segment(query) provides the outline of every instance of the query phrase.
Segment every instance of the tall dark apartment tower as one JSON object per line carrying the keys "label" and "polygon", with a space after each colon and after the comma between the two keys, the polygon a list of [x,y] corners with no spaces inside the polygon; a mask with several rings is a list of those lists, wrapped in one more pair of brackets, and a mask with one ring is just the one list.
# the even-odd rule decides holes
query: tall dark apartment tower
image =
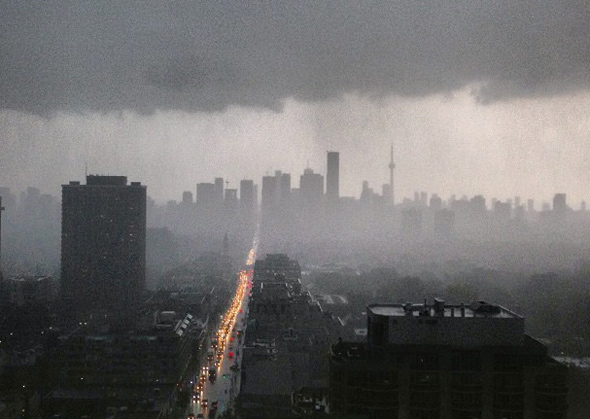
{"label": "tall dark apartment tower", "polygon": [[4,297],[3,288],[3,279],[2,268],[1,257],[2,239],[1,227],[2,225],[2,213],[5,209],[2,205],[2,196],[0,196],[0,299],[1,301]]}
{"label": "tall dark apartment tower", "polygon": [[326,195],[329,200],[337,200],[339,197],[339,152],[328,151],[327,154],[327,164],[326,187]]}
{"label": "tall dark apartment tower", "polygon": [[86,186],[74,181],[62,186],[61,285],[62,299],[73,308],[81,310],[95,310],[111,312],[117,318],[133,315],[133,311],[145,286],[146,268],[146,187],[137,182],[132,182],[128,185],[126,176],[108,176],[88,175],[86,179]]}

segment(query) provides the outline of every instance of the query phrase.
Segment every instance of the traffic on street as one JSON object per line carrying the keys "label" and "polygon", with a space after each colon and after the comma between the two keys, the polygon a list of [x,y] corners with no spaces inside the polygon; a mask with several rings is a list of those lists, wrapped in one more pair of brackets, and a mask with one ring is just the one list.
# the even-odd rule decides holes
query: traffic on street
{"label": "traffic on street", "polygon": [[245,268],[238,273],[238,282],[236,292],[226,313],[221,317],[219,326],[207,350],[206,364],[202,366],[197,377],[193,380],[193,388],[189,410],[188,418],[213,418],[232,407],[232,403],[239,390],[241,358],[246,322],[249,293],[252,285],[253,267],[256,257],[257,240],[255,238],[253,246],[249,253]]}

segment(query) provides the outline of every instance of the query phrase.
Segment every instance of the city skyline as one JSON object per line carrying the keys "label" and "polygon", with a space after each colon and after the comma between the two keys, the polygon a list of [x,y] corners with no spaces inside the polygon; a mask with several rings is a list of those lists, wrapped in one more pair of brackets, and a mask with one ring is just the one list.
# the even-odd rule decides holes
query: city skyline
{"label": "city skyline", "polygon": [[[405,195],[396,194],[395,206],[402,206],[414,203],[421,203],[421,199],[416,196],[426,194],[429,200],[433,197],[441,199],[441,203],[447,206],[453,201],[468,201],[474,198],[483,197],[486,209],[493,210],[494,202],[503,202],[513,204],[513,209],[522,204],[527,210],[534,210],[539,211],[553,208],[554,199],[559,195],[567,196],[567,207],[573,210],[586,210],[588,200],[584,197],[579,201],[572,199],[569,192],[556,190],[548,195],[540,198],[532,195],[490,196],[477,191],[471,194],[464,193],[460,191],[452,191],[447,195],[437,191],[425,191],[418,188]],[[272,173],[268,172],[257,179],[243,178],[236,182],[231,182],[224,177],[206,178],[194,183],[190,189],[177,189],[166,199],[156,199],[148,193],[147,198],[154,200],[155,204],[161,205],[173,202],[180,203],[198,203],[199,189],[211,186],[208,193],[213,201],[214,189],[221,193],[225,194],[229,191],[240,202],[242,198],[242,188],[246,185],[253,190],[246,191],[249,195],[245,198],[249,201],[258,196],[258,205],[262,204],[259,193],[262,189],[264,177],[274,177],[278,175],[294,176],[290,173],[277,170]],[[5,198],[13,200],[22,199],[27,189],[33,189],[42,194],[57,197],[49,192],[30,185],[20,190],[4,185],[0,185],[0,189],[4,192]],[[367,183],[376,194],[385,198],[389,197],[389,183],[375,184]],[[299,172],[302,176],[308,171],[323,177],[324,197],[328,199],[326,171],[316,171],[308,168]],[[362,196],[363,180],[359,180],[359,193],[354,195],[338,195],[339,198],[360,200]],[[224,182],[222,193],[212,180]],[[300,190],[300,180],[298,185],[290,182],[290,190]],[[94,173],[90,176],[109,176],[112,174],[100,173]],[[220,202],[226,198],[216,198]],[[338,154],[338,152],[327,152]]]}
{"label": "city skyline", "polygon": [[334,417],[342,416],[459,419],[517,418],[586,419],[590,410],[590,208],[590,13],[589,0],[537,1],[308,1],[275,0],[268,2],[173,0],[112,1],[0,1],[0,419],[92,418],[231,419]]}
{"label": "city skyline", "polygon": [[[32,184],[57,195],[60,185],[69,179],[82,177],[87,167],[90,173],[125,173],[131,178],[138,178],[149,184],[152,197],[161,202],[176,198],[176,189],[193,190],[192,185],[213,175],[224,176],[235,189],[243,178],[254,179],[278,169],[288,173],[301,173],[308,163],[316,172],[325,173],[325,151],[332,149],[340,151],[340,196],[360,196],[362,179],[373,185],[388,183],[389,147],[394,143],[396,197],[411,196],[414,190],[436,191],[443,195],[458,194],[496,196],[532,196],[536,199],[548,199],[557,191],[566,191],[573,201],[587,200],[587,189],[584,180],[587,176],[590,150],[586,150],[585,122],[576,118],[584,114],[583,100],[574,101],[570,110],[566,98],[556,98],[555,104],[542,112],[535,111],[535,104],[531,102],[530,118],[556,122],[569,110],[575,117],[567,118],[569,141],[552,128],[520,123],[512,130],[510,125],[502,126],[502,118],[495,120],[493,114],[500,110],[497,105],[475,109],[478,118],[498,126],[491,131],[467,130],[456,138],[433,136],[425,130],[434,126],[419,127],[404,123],[406,133],[398,139],[399,126],[393,120],[384,125],[379,122],[389,113],[367,104],[375,113],[359,107],[360,114],[351,117],[368,120],[370,129],[364,130],[351,123],[350,130],[334,133],[342,139],[323,142],[314,138],[312,125],[288,132],[282,141],[278,133],[291,127],[291,119],[299,112],[309,113],[305,104],[293,102],[278,114],[266,112],[257,117],[254,111],[237,109],[226,115],[204,115],[172,114],[155,119],[129,114],[121,117],[107,116],[108,124],[100,117],[89,125],[82,116],[64,115],[48,120],[39,120],[33,116],[21,115],[17,124],[0,111],[0,126],[7,129],[4,136],[10,146],[0,157],[0,183],[19,191]],[[160,123],[164,124],[165,138],[156,139],[147,131],[162,129]],[[61,127],[64,121],[78,132],[75,139]],[[439,126],[442,131],[453,130],[454,119],[450,119]],[[263,119],[266,125],[257,132],[255,119]],[[134,133],[140,123],[146,124],[138,138]],[[217,120],[218,129],[207,128],[211,119]],[[374,130],[384,133],[375,139],[370,139]],[[415,107],[423,106],[424,100],[416,100]],[[17,140],[24,136],[31,139],[23,142]],[[239,132],[232,132],[231,126],[237,126]],[[312,105],[323,109],[331,105]],[[365,138],[364,142],[355,142],[355,138]],[[181,134],[176,136],[176,129],[181,127]]]}
{"label": "city skyline", "polygon": [[375,186],[388,182],[389,147],[394,143],[396,196],[409,196],[416,190],[491,196],[532,196],[548,200],[555,191],[566,191],[573,202],[586,199],[590,157],[589,128],[588,9],[577,0],[549,4],[527,1],[516,4],[440,2],[427,8],[410,3],[369,2],[362,8],[352,1],[337,4],[276,2],[266,6],[232,1],[220,3],[148,0],[136,8],[114,2],[109,8],[92,5],[81,6],[62,0],[45,4],[6,3],[0,18],[7,29],[2,47],[4,61],[0,83],[0,184],[21,190],[32,184],[57,195],[60,184],[83,175],[86,165],[91,173],[123,173],[149,184],[153,198],[163,201],[173,198],[175,189],[192,190],[192,184],[210,176],[223,175],[235,188],[240,180],[279,170],[296,174],[309,163],[316,172],[324,172],[324,151],[339,150],[342,166],[355,169],[340,172],[340,195],[357,197],[361,191],[357,176]]}

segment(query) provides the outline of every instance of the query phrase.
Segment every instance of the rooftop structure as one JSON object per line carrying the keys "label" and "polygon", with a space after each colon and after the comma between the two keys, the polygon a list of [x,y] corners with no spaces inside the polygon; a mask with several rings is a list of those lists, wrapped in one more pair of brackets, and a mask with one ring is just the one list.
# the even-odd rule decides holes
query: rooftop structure
{"label": "rooftop structure", "polygon": [[420,344],[474,346],[491,345],[522,345],[524,334],[524,319],[515,313],[501,306],[486,303],[482,301],[467,305],[449,305],[437,298],[433,304],[410,304],[374,304],[368,306],[368,317],[369,345],[382,346],[388,344]]}

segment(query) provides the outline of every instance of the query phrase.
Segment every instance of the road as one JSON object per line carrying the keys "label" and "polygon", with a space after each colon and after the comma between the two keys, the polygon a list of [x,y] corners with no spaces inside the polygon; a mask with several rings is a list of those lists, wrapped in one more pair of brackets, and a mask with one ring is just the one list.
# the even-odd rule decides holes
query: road
{"label": "road", "polygon": [[[200,376],[195,379],[194,390],[189,411],[197,417],[202,414],[204,418],[214,418],[233,406],[233,401],[237,395],[239,388],[241,357],[246,322],[250,288],[252,281],[253,272],[252,268],[256,258],[257,241],[256,237],[249,253],[245,269],[239,272],[237,289],[230,306],[220,321],[216,336],[209,349],[207,365],[202,366]],[[212,375],[215,370],[215,379]]]}

